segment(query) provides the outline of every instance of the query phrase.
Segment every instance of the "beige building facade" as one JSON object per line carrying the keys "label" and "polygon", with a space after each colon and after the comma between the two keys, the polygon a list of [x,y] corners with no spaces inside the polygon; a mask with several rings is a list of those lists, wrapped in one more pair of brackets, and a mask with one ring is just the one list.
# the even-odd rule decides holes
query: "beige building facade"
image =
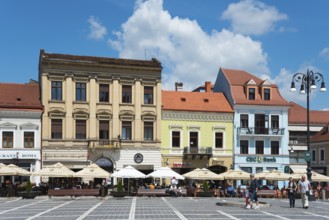
{"label": "beige building facade", "polygon": [[141,170],[152,170],[161,166],[160,140],[161,114],[161,75],[162,67],[160,61],[153,59],[148,61],[58,54],[47,53],[41,49],[39,65],[39,79],[41,86],[42,103],[44,107],[44,112],[42,118],[42,158],[43,166],[48,166],[57,162],[61,162],[73,170],[79,170],[92,162],[96,163],[110,172],[121,169],[125,166],[131,165]]}

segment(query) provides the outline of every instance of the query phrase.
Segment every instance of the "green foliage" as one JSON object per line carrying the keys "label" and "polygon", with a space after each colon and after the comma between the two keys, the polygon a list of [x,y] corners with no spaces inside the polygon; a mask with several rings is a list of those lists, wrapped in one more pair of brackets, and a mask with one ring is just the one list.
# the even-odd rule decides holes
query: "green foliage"
{"label": "green foliage", "polygon": [[204,192],[209,191],[209,186],[208,181],[204,181],[203,184],[203,191],[206,191]]}
{"label": "green foliage", "polygon": [[27,192],[31,192],[32,188],[32,184],[31,184],[30,180],[28,180],[26,186],[26,190]]}
{"label": "green foliage", "polygon": [[117,190],[118,192],[122,192],[123,190],[123,185],[122,180],[119,180],[117,186]]}

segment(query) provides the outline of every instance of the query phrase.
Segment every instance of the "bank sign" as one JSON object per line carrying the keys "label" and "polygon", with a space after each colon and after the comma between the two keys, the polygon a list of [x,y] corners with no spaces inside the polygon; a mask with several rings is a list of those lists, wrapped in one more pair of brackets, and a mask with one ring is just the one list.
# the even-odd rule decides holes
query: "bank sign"
{"label": "bank sign", "polygon": [[248,157],[246,158],[246,162],[251,163],[276,163],[276,158],[274,157],[264,157],[258,156],[254,156],[252,157]]}

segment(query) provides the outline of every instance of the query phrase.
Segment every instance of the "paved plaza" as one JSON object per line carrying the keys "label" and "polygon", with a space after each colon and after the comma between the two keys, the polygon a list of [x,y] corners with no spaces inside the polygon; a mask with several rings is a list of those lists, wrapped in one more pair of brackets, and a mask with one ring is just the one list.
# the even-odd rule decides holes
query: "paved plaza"
{"label": "paved plaza", "polygon": [[185,197],[181,198],[161,197],[152,198],[144,197],[128,197],[119,199],[110,197],[103,199],[91,197],[81,197],[74,199],[67,197],[49,198],[43,195],[32,200],[27,200],[19,198],[0,198],[0,220],[26,219],[30,220],[35,219],[39,220],[44,219],[50,220],[51,219],[70,220],[77,219],[122,219],[135,220],[146,219],[150,220],[155,219],[177,220],[194,219],[268,219],[318,219],[329,219],[329,201],[320,201],[310,202],[310,208],[306,210],[301,208],[301,200],[296,200],[296,208],[289,208],[289,204],[287,199],[261,199],[261,201],[271,204],[271,207],[263,207],[259,209],[249,210],[244,208],[229,206],[217,206],[216,203],[225,200],[229,202],[243,202],[243,199],[229,198],[195,198]]}

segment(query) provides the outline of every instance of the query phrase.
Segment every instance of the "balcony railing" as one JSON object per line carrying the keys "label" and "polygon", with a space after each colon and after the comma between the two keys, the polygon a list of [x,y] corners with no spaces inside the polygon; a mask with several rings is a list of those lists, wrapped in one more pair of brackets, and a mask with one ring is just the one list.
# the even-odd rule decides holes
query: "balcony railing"
{"label": "balcony railing", "polygon": [[238,134],[241,135],[284,135],[285,133],[285,128],[274,128],[256,127],[239,127],[238,130]]}
{"label": "balcony railing", "polygon": [[121,146],[121,145],[118,140],[99,139],[97,140],[90,140],[89,143],[89,147],[92,148],[120,148]]}

